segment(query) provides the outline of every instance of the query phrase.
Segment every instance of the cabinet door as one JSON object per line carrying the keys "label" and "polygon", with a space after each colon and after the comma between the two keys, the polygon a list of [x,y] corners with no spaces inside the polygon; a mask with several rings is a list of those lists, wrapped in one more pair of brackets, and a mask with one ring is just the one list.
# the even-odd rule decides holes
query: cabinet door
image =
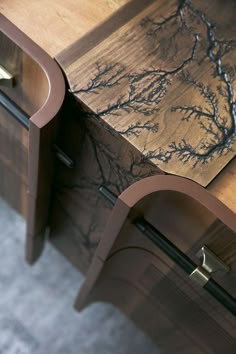
{"label": "cabinet door", "polygon": [[55,143],[59,112],[64,98],[65,87],[63,77],[56,63],[40,48],[3,16],[0,15],[0,63],[1,67],[0,90],[0,179],[0,194],[27,219],[27,259],[32,263],[38,256],[42,248],[44,235],[47,222],[54,165],[54,154],[53,147]]}

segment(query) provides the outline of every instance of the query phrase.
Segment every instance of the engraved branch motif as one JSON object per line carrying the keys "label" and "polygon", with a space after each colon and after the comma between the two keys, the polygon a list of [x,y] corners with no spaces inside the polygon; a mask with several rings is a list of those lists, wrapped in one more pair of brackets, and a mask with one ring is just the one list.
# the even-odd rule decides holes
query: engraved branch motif
{"label": "engraved branch motif", "polygon": [[96,63],[96,74],[94,78],[90,80],[86,88],[82,88],[77,90],[75,88],[71,90],[72,92],[77,94],[84,93],[91,93],[98,94],[98,91],[103,88],[111,88],[120,84],[121,80],[126,76],[124,74],[125,68],[120,66],[119,64],[113,64],[105,65],[100,63]]}
{"label": "engraved branch motif", "polygon": [[[183,0],[171,15],[158,21],[148,17],[143,19],[140,25],[147,30],[147,34],[158,46],[153,50],[152,55],[157,55],[166,59],[178,51],[178,36],[186,36],[192,43],[183,58],[176,64],[172,59],[172,67],[166,68],[146,68],[136,72],[127,72],[127,68],[117,63],[113,64],[105,64],[97,63],[94,76],[85,88],[74,88],[74,93],[81,94],[96,94],[103,90],[111,89],[125,82],[128,89],[112,102],[105,107],[99,109],[96,113],[98,117],[114,116],[117,120],[123,111],[127,114],[134,113],[143,116],[144,121],[138,120],[125,129],[117,132],[122,135],[128,137],[132,135],[138,137],[144,129],[154,134],[158,132],[159,124],[153,122],[152,118],[145,121],[145,117],[152,117],[156,119],[155,115],[159,110],[159,106],[166,95],[174,77],[195,89],[200,95],[208,108],[205,108],[201,105],[180,105],[169,107],[172,113],[182,114],[182,121],[188,122],[192,120],[198,121],[199,126],[205,133],[205,140],[198,142],[195,146],[190,142],[184,139],[179,142],[171,142],[166,150],[162,148],[152,151],[146,151],[146,156],[152,160],[157,160],[167,163],[175,156],[184,163],[191,162],[194,169],[199,163],[205,164],[216,156],[221,156],[231,151],[236,135],[236,108],[235,95],[232,81],[235,69],[228,66],[223,63],[224,56],[231,51],[232,47],[236,46],[236,41],[218,39],[215,26],[202,12],[195,8],[190,0]],[[207,61],[211,66],[213,79],[220,81],[215,93],[212,87],[196,80],[188,71],[189,65],[197,61]],[[219,106],[219,98],[225,102],[224,117]],[[201,46],[205,45],[202,57],[197,59],[198,50]],[[170,34],[160,39],[166,30]],[[200,34],[203,29],[205,34]]]}
{"label": "engraved branch motif", "polygon": [[102,134],[96,132],[96,123],[85,116],[81,114],[82,117],[80,123],[84,133],[82,145],[87,152],[92,166],[93,174],[89,168],[86,161],[86,169],[80,163],[79,170],[76,174],[76,180],[72,182],[61,184],[58,189],[59,195],[65,192],[71,191],[73,196],[78,192],[77,200],[80,200],[80,196],[89,195],[90,199],[89,203],[91,210],[88,217],[82,223],[77,221],[78,217],[67,211],[58,198],[58,202],[69,220],[70,224],[74,229],[77,236],[75,240],[79,249],[81,254],[84,255],[86,266],[91,262],[91,259],[98,244],[99,240],[98,222],[99,218],[97,210],[104,208],[104,209],[113,208],[103,198],[99,196],[98,189],[101,185],[106,186],[116,194],[120,194],[123,191],[131,184],[140,179],[156,174],[157,167],[150,161],[146,161],[146,157],[131,150],[130,149],[125,161],[123,160],[118,147],[117,151],[109,145],[109,141],[113,141],[111,131],[105,132],[101,128]]}
{"label": "engraved branch motif", "polygon": [[[194,48],[199,40],[199,36],[185,19],[187,15],[193,20],[199,23],[205,27],[207,36],[207,44],[205,56],[211,63],[213,68],[213,72],[212,76],[219,79],[222,85],[217,87],[218,94],[225,99],[225,113],[229,113],[230,119],[221,116],[219,112],[219,103],[216,95],[209,86],[205,87],[203,83],[195,81],[186,70],[184,65],[179,76],[180,80],[192,85],[198,91],[210,108],[206,111],[200,106],[195,105],[191,106],[186,105],[180,106],[175,106],[171,108],[171,112],[178,112],[182,113],[182,121],[189,121],[192,119],[198,120],[200,128],[206,132],[207,137],[207,141],[202,142],[195,147],[184,139],[180,143],[172,142],[169,146],[169,150],[165,151],[161,149],[154,151],[150,151],[148,155],[150,159],[155,159],[167,163],[175,154],[183,164],[193,160],[193,169],[200,162],[204,164],[213,159],[215,155],[223,155],[232,150],[232,145],[235,140],[236,132],[236,105],[230,69],[223,65],[222,59],[231,49],[235,45],[235,41],[224,41],[216,39],[215,26],[207,18],[203,13],[193,7],[191,1],[185,0],[181,4],[175,13],[159,22],[156,22],[151,19],[145,19],[143,24],[151,23],[151,29],[147,34],[154,36],[167,25],[180,24],[179,28],[175,31],[169,43],[171,47],[173,39],[184,29],[191,33],[194,39]],[[193,60],[196,52],[193,48],[192,55]]]}

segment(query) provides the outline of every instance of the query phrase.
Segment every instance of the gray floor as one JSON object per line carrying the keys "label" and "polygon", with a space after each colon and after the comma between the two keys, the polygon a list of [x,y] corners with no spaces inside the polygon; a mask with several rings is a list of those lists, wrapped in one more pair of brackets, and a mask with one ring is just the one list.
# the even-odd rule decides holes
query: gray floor
{"label": "gray floor", "polygon": [[158,350],[149,339],[127,318],[112,306],[103,304],[94,304],[79,314],[73,310],[72,305],[83,278],[64,258],[48,245],[40,261],[33,268],[24,263],[24,237],[25,225],[23,219],[12,210],[0,198],[0,315],[0,354],[123,354],[142,353],[157,354]]}

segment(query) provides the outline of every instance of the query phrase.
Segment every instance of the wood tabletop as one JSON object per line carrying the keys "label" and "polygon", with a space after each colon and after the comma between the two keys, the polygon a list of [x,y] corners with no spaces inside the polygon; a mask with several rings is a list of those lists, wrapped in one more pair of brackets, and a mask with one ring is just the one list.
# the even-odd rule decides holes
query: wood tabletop
{"label": "wood tabletop", "polygon": [[35,0],[0,0],[0,12],[19,28],[48,53],[53,57],[70,45],[79,38],[80,38],[93,28],[104,20],[121,6],[130,0],[49,0],[51,1],[43,0],[39,1]]}
{"label": "wood tabletop", "polygon": [[232,1],[228,1],[226,5],[219,1],[206,3],[205,1],[183,1],[181,7],[176,0],[166,2],[159,0],[150,5],[82,56],[75,56],[74,61],[66,65],[65,61],[61,61],[72,91],[77,98],[102,120],[131,143],[150,160],[165,172],[186,177],[196,181],[206,187],[232,159],[235,155],[236,115],[235,91],[236,28],[231,9]]}

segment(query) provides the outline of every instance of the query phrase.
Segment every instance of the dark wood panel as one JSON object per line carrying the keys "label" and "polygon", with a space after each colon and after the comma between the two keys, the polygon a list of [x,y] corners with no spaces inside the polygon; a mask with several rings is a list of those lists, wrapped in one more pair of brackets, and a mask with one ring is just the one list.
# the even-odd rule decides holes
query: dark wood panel
{"label": "dark wood panel", "polygon": [[[161,178],[163,183],[167,176],[160,176],[155,182],[160,191],[155,192],[154,181],[152,187],[148,188],[152,181],[146,183],[142,191],[136,190],[134,186],[120,196],[120,205],[115,207],[112,216],[108,223],[104,236],[99,245],[76,304],[78,309],[92,302],[103,301],[111,302],[131,318],[148,333],[162,350],[165,354],[182,353],[221,353],[233,354],[235,350],[236,339],[235,324],[235,316],[228,311],[204,289],[193,281],[177,264],[135,227],[134,221],[137,216],[143,217],[160,231],[179,249],[197,264],[200,262],[196,255],[204,244],[230,267],[230,272],[226,274],[213,274],[212,277],[232,296],[236,299],[236,284],[235,280],[236,252],[235,236],[236,226],[233,214],[226,211],[231,218],[232,230],[224,224],[215,214],[213,208],[217,215],[223,205],[215,207],[205,192],[205,199],[209,201],[203,206],[200,202],[205,191],[192,183],[193,194],[199,194],[199,202],[187,195],[191,185],[186,185],[186,191],[182,182],[182,193],[175,191],[175,183],[174,179],[161,190]],[[133,209],[127,211],[127,205]],[[122,217],[122,208],[125,213]],[[136,188],[142,187],[136,184]],[[145,194],[147,190],[151,191]]]}
{"label": "dark wood panel", "polygon": [[[27,204],[28,172],[29,132],[17,122],[13,116],[0,106],[0,156],[2,164],[1,174],[2,174],[1,184],[4,185],[4,190],[1,195],[26,218],[27,212]],[[11,88],[0,85],[2,91],[30,116],[32,116],[40,108],[47,98],[48,92],[48,86],[47,79],[44,73],[37,63],[4,33],[0,31],[0,45],[1,49],[0,58],[0,64],[14,76],[14,87]],[[4,183],[6,176],[9,176],[8,183]]]}
{"label": "dark wood panel", "polygon": [[203,354],[207,353],[216,354],[227,353],[234,354],[236,340],[235,333],[235,319],[231,316],[226,314],[211,297],[203,290],[195,285],[176,269],[170,269],[167,261],[141,249],[128,248],[116,254],[108,260],[103,272],[97,283],[96,287],[88,300],[93,301],[104,301],[111,302],[130,317],[137,324],[148,333],[161,351],[166,354],[179,353],[190,353]]}
{"label": "dark wood panel", "polygon": [[110,214],[111,206],[99,192],[99,186],[104,185],[111,189],[114,193],[119,194],[134,182],[148,176],[161,173],[156,166],[149,162],[133,147],[126,142],[123,138],[107,129],[106,124],[100,125],[96,119],[88,119],[87,115],[75,101],[73,106],[73,99],[69,99],[68,103],[63,107],[66,117],[61,128],[61,138],[59,142],[63,149],[75,162],[75,167],[70,170],[58,161],[57,167],[50,221],[51,235],[52,242],[80,268],[85,271],[89,265],[96,248],[103,234],[105,226]]}
{"label": "dark wood panel", "polygon": [[[26,215],[27,225],[26,256],[27,260],[32,263],[38,258],[42,250],[46,227],[48,222],[48,212],[50,203],[51,187],[53,177],[55,156],[54,147],[56,140],[59,112],[65,95],[65,84],[61,71],[53,60],[28,37],[2,15],[0,15],[0,64],[14,75],[14,87],[0,87],[13,108],[8,108],[10,114],[1,109],[1,115],[0,122],[3,146],[0,153],[1,160],[4,161],[2,176],[9,175],[9,167],[17,179],[9,179],[4,195],[22,214]],[[25,122],[24,126],[13,121],[23,109]],[[16,189],[12,183],[16,183],[20,188]]]}

